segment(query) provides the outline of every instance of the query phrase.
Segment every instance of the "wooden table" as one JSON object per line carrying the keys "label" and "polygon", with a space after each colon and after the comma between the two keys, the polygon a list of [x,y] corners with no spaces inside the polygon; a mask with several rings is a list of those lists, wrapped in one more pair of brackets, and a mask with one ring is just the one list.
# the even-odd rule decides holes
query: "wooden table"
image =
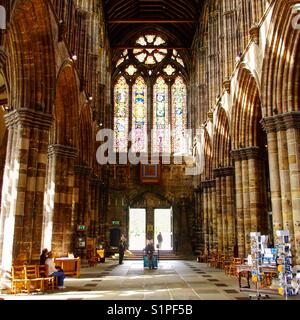
{"label": "wooden table", "polygon": [[66,276],[67,275],[72,276],[76,276],[78,279],[80,276],[80,258],[71,258],[64,257],[60,258],[56,258],[54,259],[55,265],[60,266],[63,270]]}

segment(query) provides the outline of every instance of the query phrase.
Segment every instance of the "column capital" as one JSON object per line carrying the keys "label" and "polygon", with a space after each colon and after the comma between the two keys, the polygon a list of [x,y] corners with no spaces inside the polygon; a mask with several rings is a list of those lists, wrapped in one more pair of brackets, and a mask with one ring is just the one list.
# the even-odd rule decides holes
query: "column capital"
{"label": "column capital", "polygon": [[291,112],[277,115],[270,117],[262,118],[261,123],[264,129],[267,133],[285,131],[289,129],[300,129],[300,112]]}
{"label": "column capital", "polygon": [[66,158],[75,159],[78,157],[78,151],[76,148],[68,146],[55,144],[53,145],[49,145],[48,150],[48,155],[49,157],[54,156],[58,156],[62,158]]}
{"label": "column capital", "polygon": [[234,167],[220,167],[222,168],[217,168],[213,170],[214,174],[215,179],[216,178],[221,177],[234,176]]}
{"label": "column capital", "polygon": [[96,187],[103,188],[104,186],[104,182],[100,179],[96,177],[92,177],[90,181],[91,181],[91,185]]}
{"label": "column capital", "polygon": [[74,168],[75,173],[81,175],[90,176],[92,172],[92,168],[88,167],[89,166],[79,165],[75,165]]}
{"label": "column capital", "polygon": [[204,189],[212,188],[216,187],[216,180],[205,180],[207,181],[202,181],[201,183],[201,187]]}
{"label": "column capital", "polygon": [[12,127],[16,125],[21,125],[25,127],[41,129],[45,130],[49,130],[51,126],[53,121],[53,117],[52,115],[41,112],[37,112],[29,109],[19,109],[9,113],[9,114],[5,115],[5,120],[6,124],[8,127]]}
{"label": "column capital", "polygon": [[259,45],[260,37],[260,26],[257,24],[253,24],[255,25],[252,25],[249,31],[250,37],[253,42],[258,45]]}
{"label": "column capital", "polygon": [[264,152],[261,148],[257,147],[248,147],[250,148],[245,148],[236,150],[232,150],[231,153],[232,158],[236,161],[248,160],[253,159],[259,159],[264,158]]}

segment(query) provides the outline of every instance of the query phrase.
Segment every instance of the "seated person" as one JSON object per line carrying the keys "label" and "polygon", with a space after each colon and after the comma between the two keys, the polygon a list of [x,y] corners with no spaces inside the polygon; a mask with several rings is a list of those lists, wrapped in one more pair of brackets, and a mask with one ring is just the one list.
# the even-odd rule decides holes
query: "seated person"
{"label": "seated person", "polygon": [[51,251],[50,253],[49,251],[48,256],[45,262],[46,268],[46,276],[53,276],[58,278],[58,289],[64,289],[64,281],[65,275],[63,270],[59,267],[54,265],[53,255]]}
{"label": "seated person", "polygon": [[148,257],[148,263],[149,269],[154,269],[154,262],[153,255],[155,250],[153,242],[149,241],[145,249],[146,253]]}

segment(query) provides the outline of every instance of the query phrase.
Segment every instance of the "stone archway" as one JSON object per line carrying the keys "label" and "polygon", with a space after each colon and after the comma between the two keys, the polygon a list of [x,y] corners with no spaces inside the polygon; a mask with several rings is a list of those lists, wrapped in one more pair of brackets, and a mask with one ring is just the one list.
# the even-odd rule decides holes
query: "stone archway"
{"label": "stone archway", "polygon": [[53,251],[55,255],[61,256],[71,252],[74,229],[74,222],[72,202],[74,183],[74,162],[78,155],[78,130],[79,108],[78,98],[79,92],[75,70],[73,65],[67,62],[62,67],[59,73],[56,86],[56,93],[55,102],[53,108],[54,123],[50,133],[50,144],[48,148],[48,167],[44,205],[43,228],[42,247]]}
{"label": "stone archway", "polygon": [[237,243],[236,234],[236,217],[235,210],[234,187],[234,169],[232,160],[230,156],[231,146],[231,140],[228,117],[221,104],[218,108],[216,115],[216,121],[214,131],[214,147],[213,152],[214,166],[213,164],[214,177],[216,181],[216,201],[215,205],[216,215],[216,226],[214,230],[217,234],[214,245],[218,252],[224,252],[233,257]]}
{"label": "stone archway", "polygon": [[[31,261],[39,258],[42,232],[43,206],[47,159],[47,153],[49,132],[53,119],[51,114],[54,94],[55,72],[55,64],[50,13],[47,1],[32,0],[30,1],[15,1],[12,9],[9,13],[9,25],[3,39],[3,46],[7,56],[4,72],[9,80],[9,108],[10,113],[5,116],[6,124],[8,128],[7,156],[3,184],[6,190],[2,192],[0,226],[0,258],[3,275],[10,270],[13,260]],[[12,199],[8,198],[11,194],[15,195]]]}
{"label": "stone archway", "polygon": [[8,95],[6,82],[3,75],[1,73],[0,76],[0,205],[1,207],[2,192],[3,184],[3,180],[5,165],[7,148],[8,136],[8,131],[5,122],[5,116],[7,112],[9,104],[8,99]]}
{"label": "stone archway", "polygon": [[269,164],[272,174],[270,178],[274,232],[274,238],[278,230],[288,230],[290,234],[293,254],[296,263],[300,264],[300,199],[299,195],[300,167],[300,152],[298,147],[300,142],[299,120],[300,116],[300,68],[299,64],[300,54],[300,32],[292,25],[296,15],[292,7],[300,2],[279,0],[275,2],[270,28],[268,32],[266,49],[263,63],[262,80],[263,124],[268,138]]}
{"label": "stone archway", "polygon": [[231,126],[232,134],[232,156],[234,160],[235,172],[236,199],[237,221],[237,232],[239,255],[244,258],[250,251],[250,232],[262,232],[262,234],[272,234],[269,229],[268,222],[267,180],[269,175],[267,165],[266,136],[260,123],[262,117],[261,100],[257,83],[252,73],[248,69],[244,68],[238,72],[237,87],[234,97],[233,114]]}

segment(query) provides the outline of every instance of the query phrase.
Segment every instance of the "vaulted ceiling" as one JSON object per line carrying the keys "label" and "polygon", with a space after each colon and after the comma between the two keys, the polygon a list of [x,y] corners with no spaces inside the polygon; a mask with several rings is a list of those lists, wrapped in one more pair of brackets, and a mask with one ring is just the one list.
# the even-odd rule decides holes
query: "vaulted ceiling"
{"label": "vaulted ceiling", "polygon": [[113,0],[105,0],[106,19],[108,24],[108,28],[111,46],[113,48],[124,48],[130,46],[134,46],[134,41],[138,35],[144,32],[158,32],[163,36],[168,39],[168,45],[177,48],[190,48],[195,32],[195,27],[198,21],[200,10],[204,0]]}

